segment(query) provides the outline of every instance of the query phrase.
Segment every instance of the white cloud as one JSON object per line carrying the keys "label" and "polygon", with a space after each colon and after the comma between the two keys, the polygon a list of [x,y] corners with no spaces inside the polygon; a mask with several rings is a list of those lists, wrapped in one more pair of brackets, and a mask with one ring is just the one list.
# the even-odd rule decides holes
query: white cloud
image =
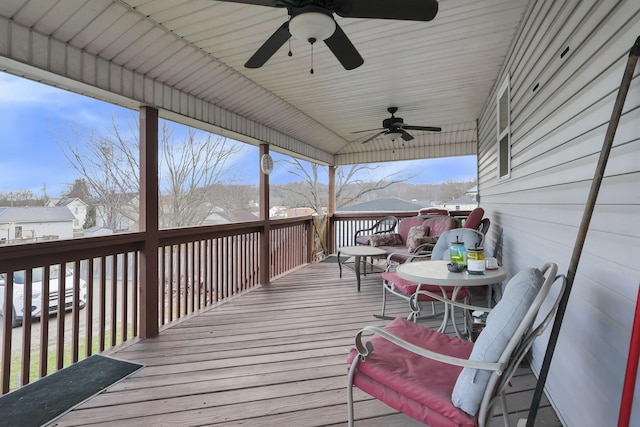
{"label": "white cloud", "polygon": [[35,104],[60,105],[61,101],[67,103],[62,99],[65,95],[72,96],[74,95],[63,90],[23,78],[4,73],[0,73],[0,104]]}

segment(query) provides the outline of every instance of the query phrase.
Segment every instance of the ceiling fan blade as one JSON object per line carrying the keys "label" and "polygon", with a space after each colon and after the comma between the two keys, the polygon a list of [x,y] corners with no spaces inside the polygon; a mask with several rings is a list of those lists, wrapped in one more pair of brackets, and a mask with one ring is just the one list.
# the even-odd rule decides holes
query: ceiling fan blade
{"label": "ceiling fan blade", "polygon": [[253,55],[245,64],[245,68],[258,68],[264,65],[275,53],[279,48],[287,42],[291,36],[289,32],[289,22],[287,21],[275,31]]}
{"label": "ceiling fan blade", "polygon": [[402,129],[413,130],[423,131],[440,132],[442,129],[440,127],[420,126],[402,125]]}
{"label": "ceiling fan blade", "polygon": [[414,137],[403,129],[401,128],[398,129],[398,130],[401,134],[402,139],[405,141],[409,141],[414,139]]}
{"label": "ceiling fan blade", "polygon": [[357,18],[389,19],[419,21],[431,21],[436,15],[438,11],[438,4],[437,0],[396,0],[392,1],[386,0],[335,0],[330,4],[336,14],[342,17]]}
{"label": "ceiling fan blade", "polygon": [[325,43],[333,53],[346,70],[352,70],[362,65],[364,61],[354,46],[339,25],[336,23],[335,31],[332,36],[326,39]]}
{"label": "ceiling fan blade", "polygon": [[386,128],[377,128],[373,129],[363,130],[352,132],[350,133],[352,134],[362,133],[376,131],[386,130]]}
{"label": "ceiling fan blade", "polygon": [[219,0],[217,1],[238,3],[254,5],[274,7],[288,7],[283,4],[282,0]]}
{"label": "ceiling fan blade", "polygon": [[388,131],[384,130],[380,132],[379,132],[368,138],[363,141],[362,140],[362,144],[366,143],[370,141],[387,132]]}

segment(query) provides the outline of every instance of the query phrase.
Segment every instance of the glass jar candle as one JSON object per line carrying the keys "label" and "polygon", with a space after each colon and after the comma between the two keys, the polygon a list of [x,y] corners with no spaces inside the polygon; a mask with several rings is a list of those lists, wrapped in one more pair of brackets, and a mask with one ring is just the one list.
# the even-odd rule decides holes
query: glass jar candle
{"label": "glass jar candle", "polygon": [[472,274],[484,274],[486,265],[485,262],[485,255],[482,247],[477,247],[468,249],[467,254],[467,271]]}
{"label": "glass jar candle", "polygon": [[466,262],[466,250],[463,242],[458,241],[454,242],[451,242],[450,249],[450,261],[452,265],[457,265],[464,266]]}

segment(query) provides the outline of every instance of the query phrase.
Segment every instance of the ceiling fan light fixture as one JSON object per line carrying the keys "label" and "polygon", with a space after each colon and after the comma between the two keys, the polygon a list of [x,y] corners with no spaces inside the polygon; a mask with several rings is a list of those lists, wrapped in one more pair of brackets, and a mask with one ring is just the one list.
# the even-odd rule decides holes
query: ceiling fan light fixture
{"label": "ceiling fan light fixture", "polygon": [[319,41],[323,41],[332,36],[336,28],[336,23],[332,17],[319,12],[305,12],[291,18],[289,24],[289,31],[292,36],[300,40],[312,43]]}
{"label": "ceiling fan light fixture", "polygon": [[390,130],[384,134],[385,137],[393,142],[394,141],[402,136],[402,133],[397,131]]}

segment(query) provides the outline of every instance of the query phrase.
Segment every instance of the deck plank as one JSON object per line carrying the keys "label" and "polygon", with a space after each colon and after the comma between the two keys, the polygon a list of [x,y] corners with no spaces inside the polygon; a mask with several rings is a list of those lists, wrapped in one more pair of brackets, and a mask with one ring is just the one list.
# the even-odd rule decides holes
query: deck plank
{"label": "deck plank", "polygon": [[[381,301],[380,275],[371,273],[362,278],[362,292],[356,292],[354,272],[345,268],[340,279],[336,264],[318,263],[303,268],[281,277],[268,286],[260,287],[162,330],[159,336],[130,345],[111,353],[115,357],[146,364],[145,368],[87,401],[56,421],[55,426],[87,425],[108,426],[216,425],[221,426],[315,426],[346,425],[346,359],[356,332],[366,325],[384,325],[386,321],[373,318],[379,312]],[[390,408],[359,390],[355,390],[357,426],[416,426],[421,424]],[[513,420],[526,416],[536,379],[528,368],[521,368],[513,379],[508,401]],[[545,399],[538,415],[548,427],[562,425]],[[407,316],[407,304],[392,298],[386,307],[389,314]],[[439,319],[424,321],[427,326],[438,327]],[[494,416],[490,425],[501,425],[501,416]]]}

